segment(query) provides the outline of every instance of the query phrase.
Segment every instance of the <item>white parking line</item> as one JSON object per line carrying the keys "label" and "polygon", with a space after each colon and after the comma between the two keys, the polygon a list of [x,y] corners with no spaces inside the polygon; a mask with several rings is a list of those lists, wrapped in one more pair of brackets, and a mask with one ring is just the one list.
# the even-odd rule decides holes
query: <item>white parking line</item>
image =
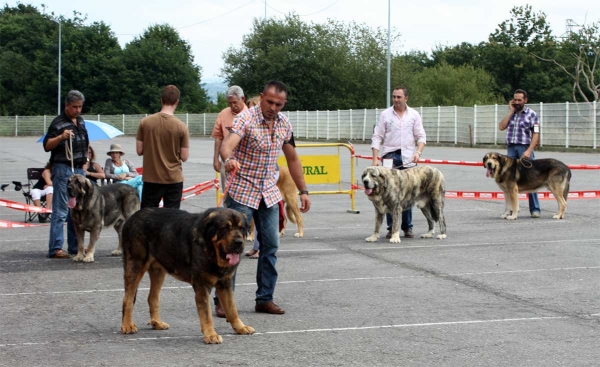
{"label": "white parking line", "polygon": [[[278,281],[277,285],[294,284],[318,283],[337,282],[346,282],[382,280],[392,280],[416,278],[431,278],[431,275],[408,275],[406,276],[395,276],[340,278],[305,280]],[[500,271],[455,273],[441,274],[441,276],[459,276],[490,275],[515,274],[522,273],[542,272],[563,271],[592,270],[600,270],[600,266],[594,267],[575,267],[553,268],[536,269],[514,270]],[[0,293],[0,297],[24,296],[39,295],[54,295],[77,294],[103,293],[114,292],[124,292],[123,288],[117,289],[100,289],[72,291],[56,291],[34,292],[4,293]],[[191,289],[191,286],[163,286],[161,290],[168,290]],[[236,283],[236,287],[245,286],[256,286],[256,283]],[[149,291],[149,287],[140,287],[137,291]]]}
{"label": "white parking line", "polygon": [[[426,328],[434,326],[451,326],[474,325],[482,325],[494,323],[513,323],[571,319],[575,317],[563,316],[541,316],[537,317],[478,320],[447,321],[443,322],[416,323],[404,324],[382,325],[363,326],[332,328],[309,329],[293,330],[287,330],[260,332],[255,332],[255,336],[262,335],[266,336],[275,335],[309,333],[329,333],[347,331],[362,331],[388,329],[411,328]],[[193,335],[181,336],[128,338],[127,341],[136,342],[163,340],[194,339],[201,339],[202,335]],[[49,345],[49,342],[29,342],[25,343],[14,343],[0,344],[0,347],[13,347],[32,346]],[[223,334],[222,337],[229,337],[236,336],[235,334]],[[67,344],[68,342],[59,341],[51,344]],[[590,317],[596,315],[579,315],[576,317]],[[80,344],[86,341],[78,340]],[[114,340],[108,340],[105,342],[114,342]]]}

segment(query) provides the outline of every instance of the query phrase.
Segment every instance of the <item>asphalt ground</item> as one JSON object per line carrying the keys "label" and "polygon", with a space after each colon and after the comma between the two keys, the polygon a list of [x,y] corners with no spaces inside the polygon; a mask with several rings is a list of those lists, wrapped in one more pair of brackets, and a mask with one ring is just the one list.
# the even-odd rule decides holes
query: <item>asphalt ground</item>
{"label": "asphalt ground", "polygon": [[[349,195],[312,195],[312,210],[304,215],[305,238],[293,238],[294,225],[289,223],[278,254],[279,279],[274,300],[287,311],[283,316],[254,313],[254,302],[256,262],[244,257],[239,266],[235,298],[242,321],[256,329],[254,336],[237,336],[224,319],[214,318],[216,330],[225,338],[222,345],[204,345],[191,287],[168,276],[161,295],[161,316],[171,329],[160,332],[150,329],[147,303],[148,277],[143,279],[133,317],[140,331],[133,335],[121,335],[120,329],[123,288],[122,259],[109,256],[118,238],[112,227],[103,230],[92,265],[46,258],[49,226],[0,229],[0,366],[215,366],[597,366],[600,359],[600,200],[569,200],[565,220],[551,219],[557,207],[555,200],[543,200],[541,218],[532,220],[528,215],[527,201],[520,201],[521,215],[517,221],[500,220],[504,201],[446,199],[447,239],[402,239],[401,244],[391,244],[382,237],[378,243],[365,243],[374,226],[374,207],[359,190],[355,206],[359,214],[346,213],[351,207]],[[34,138],[0,138],[0,182],[25,181],[27,167],[42,167],[48,156]],[[437,165],[446,177],[446,190],[499,191],[492,179],[486,178],[482,167]],[[189,162],[184,163],[185,187],[215,178],[212,166],[213,140],[193,137]],[[422,158],[480,161],[488,149],[427,147]],[[136,156],[134,136],[93,143],[102,165],[111,142],[121,143],[131,160],[140,167],[142,158]],[[571,191],[600,189],[600,171],[573,170]],[[600,164],[599,154],[543,152],[537,158],[554,157],[568,164]],[[213,190],[182,202],[182,209],[198,213],[217,204]],[[349,153],[341,149],[343,188],[349,188]],[[23,221],[23,213],[0,206],[0,220]],[[416,209],[413,216],[415,233],[426,233],[426,218]],[[0,198],[23,202],[23,196],[11,186]],[[299,148],[300,154],[331,154],[331,148]],[[355,145],[357,154],[370,155],[369,144]],[[356,165],[357,178],[370,161],[360,159]]]}

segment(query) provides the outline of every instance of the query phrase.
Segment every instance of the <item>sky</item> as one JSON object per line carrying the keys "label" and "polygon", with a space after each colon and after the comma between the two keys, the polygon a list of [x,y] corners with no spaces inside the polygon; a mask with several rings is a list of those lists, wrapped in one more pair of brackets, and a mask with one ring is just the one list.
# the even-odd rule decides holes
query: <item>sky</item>
{"label": "sky", "polygon": [[276,18],[281,19],[291,12],[295,12],[303,22],[323,23],[330,19],[343,22],[356,22],[374,28],[379,27],[388,32],[388,3],[392,28],[401,34],[400,47],[393,50],[401,53],[417,50],[429,53],[437,46],[451,46],[466,42],[476,44],[486,40],[501,22],[510,18],[510,11],[515,6],[531,5],[536,13],[541,11],[545,13],[555,36],[565,34],[567,18],[580,25],[600,21],[600,7],[597,0],[578,0],[574,2],[559,0],[500,1],[496,0],[435,0],[411,2],[396,0],[190,0],[149,1],[145,0],[87,0],[83,1],[63,0],[49,0],[35,1],[22,0],[4,2],[11,7],[19,3],[35,5],[41,12],[41,4],[46,4],[46,12],[72,18],[75,10],[87,16],[88,22],[102,21],[109,25],[123,47],[149,27],[156,24],[168,24],[177,29],[181,37],[191,45],[195,63],[202,68],[202,82],[211,82],[220,75],[223,65],[222,56],[230,47],[239,48],[244,35],[251,34],[253,19]]}

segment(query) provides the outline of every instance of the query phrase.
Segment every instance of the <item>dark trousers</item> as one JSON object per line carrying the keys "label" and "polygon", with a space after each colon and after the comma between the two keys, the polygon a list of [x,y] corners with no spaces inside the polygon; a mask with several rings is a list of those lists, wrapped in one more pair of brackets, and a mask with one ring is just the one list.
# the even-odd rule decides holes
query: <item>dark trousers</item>
{"label": "dark trousers", "polygon": [[[401,169],[399,170],[408,169],[405,166],[404,168],[400,149],[394,152],[390,152],[386,154],[381,158],[386,159],[393,159],[393,165],[394,169]],[[410,208],[406,208],[402,213],[401,230],[406,231],[413,229],[412,218],[412,207]],[[388,231],[390,231],[392,227],[393,219],[391,214],[387,212],[386,216],[387,226]]]}
{"label": "dark trousers", "polygon": [[159,207],[160,200],[163,199],[163,207],[170,208],[179,209],[182,197],[183,183],[165,184],[161,184],[146,182],[144,182],[142,192],[141,208],[152,207]]}

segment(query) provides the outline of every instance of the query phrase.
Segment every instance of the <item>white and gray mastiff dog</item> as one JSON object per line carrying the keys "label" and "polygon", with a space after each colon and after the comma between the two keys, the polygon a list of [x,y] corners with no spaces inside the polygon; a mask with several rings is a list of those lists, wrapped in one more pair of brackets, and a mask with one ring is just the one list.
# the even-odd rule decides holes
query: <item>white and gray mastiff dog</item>
{"label": "white and gray mastiff dog", "polygon": [[435,233],[434,228],[435,222],[439,223],[440,233],[436,238],[441,239],[446,238],[446,226],[443,211],[445,199],[445,180],[443,175],[438,169],[428,166],[420,166],[403,170],[391,169],[380,166],[366,167],[362,175],[362,181],[365,189],[365,193],[372,202],[376,211],[375,229],[373,234],[365,240],[369,242],[376,242],[379,238],[379,231],[386,213],[391,213],[393,218],[391,243],[401,243],[399,233],[402,211],[416,205],[423,213],[428,221],[429,231],[421,236],[421,238],[432,238]]}

